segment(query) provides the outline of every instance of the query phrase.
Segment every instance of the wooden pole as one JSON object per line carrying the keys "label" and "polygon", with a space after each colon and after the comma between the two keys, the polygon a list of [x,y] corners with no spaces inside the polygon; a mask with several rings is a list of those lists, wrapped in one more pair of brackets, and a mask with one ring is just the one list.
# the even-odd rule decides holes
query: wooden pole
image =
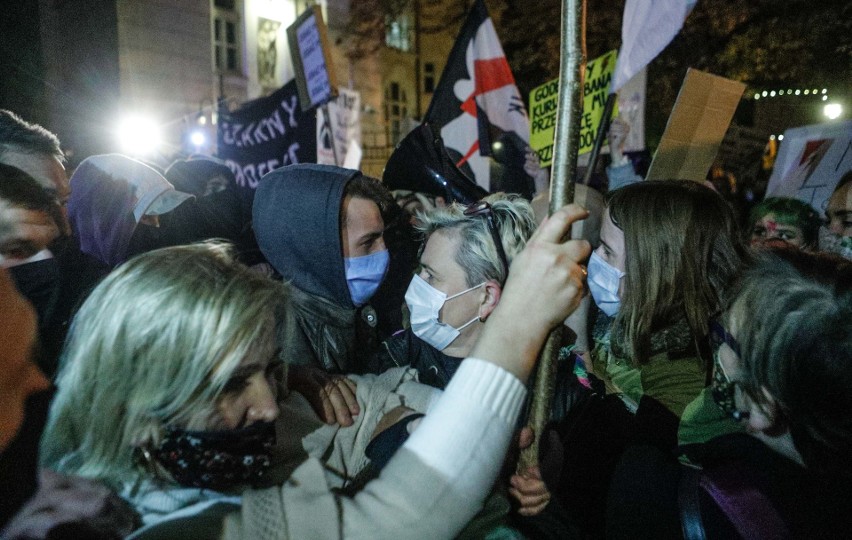
{"label": "wooden pole", "polygon": [[[585,0],[562,0],[561,50],[559,85],[559,99],[555,131],[554,154],[551,179],[549,215],[574,201],[574,188],[576,177],[580,119],[582,114],[582,103],[586,60],[585,43]],[[538,465],[539,444],[543,430],[549,419],[554,388],[558,354],[562,339],[563,326],[559,325],[550,335],[546,343],[536,372],[533,398],[527,423],[535,432],[535,442],[521,452],[518,467],[520,473],[530,467]]]}

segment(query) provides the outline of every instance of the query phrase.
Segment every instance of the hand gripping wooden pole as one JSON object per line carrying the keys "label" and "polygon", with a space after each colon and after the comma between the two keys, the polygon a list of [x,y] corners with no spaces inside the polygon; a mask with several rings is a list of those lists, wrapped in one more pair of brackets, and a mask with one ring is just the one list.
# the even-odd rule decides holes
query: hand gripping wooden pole
{"label": "hand gripping wooden pole", "polygon": [[[582,114],[584,81],[586,61],[585,40],[585,0],[562,0],[561,49],[558,106],[555,131],[554,154],[551,178],[549,215],[573,201],[579,144],[580,120]],[[549,418],[555,383],[555,375],[559,350],[564,327],[560,324],[549,336],[541,355],[536,373],[534,391],[527,425],[535,431],[535,439],[532,445],[521,452],[518,467],[520,473],[530,467],[538,465],[540,439]]]}

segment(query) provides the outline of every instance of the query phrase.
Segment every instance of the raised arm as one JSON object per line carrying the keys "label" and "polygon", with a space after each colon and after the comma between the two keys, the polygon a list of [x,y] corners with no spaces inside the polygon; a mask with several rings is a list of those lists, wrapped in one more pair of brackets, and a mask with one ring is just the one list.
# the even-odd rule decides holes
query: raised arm
{"label": "raised arm", "polygon": [[[379,477],[352,498],[333,495],[324,484],[321,464],[311,459],[300,467],[282,489],[264,495],[275,497],[280,504],[289,538],[326,537],[365,538],[453,538],[479,510],[500,469],[526,393],[525,384],[550,329],[559,324],[578,305],[584,290],[585,269],[581,264],[589,254],[589,245],[584,241],[561,242],[575,220],[584,218],[587,212],[571,204],[541,224],[523,252],[514,260],[500,303],[491,316],[471,357],[464,361],[443,394],[399,452],[394,455]],[[247,494],[243,500],[242,521],[229,520],[228,537],[255,533],[250,516],[269,511],[270,500],[261,501]]]}

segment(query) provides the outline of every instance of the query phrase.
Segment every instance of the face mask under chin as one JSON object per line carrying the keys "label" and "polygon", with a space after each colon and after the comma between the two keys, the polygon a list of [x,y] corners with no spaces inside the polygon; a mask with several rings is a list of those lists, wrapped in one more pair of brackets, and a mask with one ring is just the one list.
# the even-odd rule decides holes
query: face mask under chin
{"label": "face mask under chin", "polygon": [[215,431],[194,431],[167,427],[160,445],[155,448],[139,448],[135,451],[137,463],[144,468],[150,467],[152,459],[170,474],[176,483],[182,486],[221,491],[229,491],[240,486],[262,486],[272,463],[272,451],[275,441],[275,431],[274,422],[258,422],[242,429]]}

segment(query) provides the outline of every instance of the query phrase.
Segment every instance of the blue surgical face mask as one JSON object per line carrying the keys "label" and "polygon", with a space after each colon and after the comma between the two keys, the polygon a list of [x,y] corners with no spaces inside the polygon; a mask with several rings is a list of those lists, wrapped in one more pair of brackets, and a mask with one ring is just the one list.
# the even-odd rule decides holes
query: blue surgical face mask
{"label": "blue surgical face mask", "polygon": [[384,278],[389,265],[389,253],[386,249],[366,256],[345,258],[345,270],[347,282],[353,304],[357,307],[365,305],[375,293]]}
{"label": "blue surgical face mask", "polygon": [[593,251],[588,266],[588,273],[587,282],[591,294],[596,304],[607,316],[612,317],[617,313],[620,307],[620,303],[619,290],[621,278],[625,277],[625,273],[620,271],[609,264]]}

